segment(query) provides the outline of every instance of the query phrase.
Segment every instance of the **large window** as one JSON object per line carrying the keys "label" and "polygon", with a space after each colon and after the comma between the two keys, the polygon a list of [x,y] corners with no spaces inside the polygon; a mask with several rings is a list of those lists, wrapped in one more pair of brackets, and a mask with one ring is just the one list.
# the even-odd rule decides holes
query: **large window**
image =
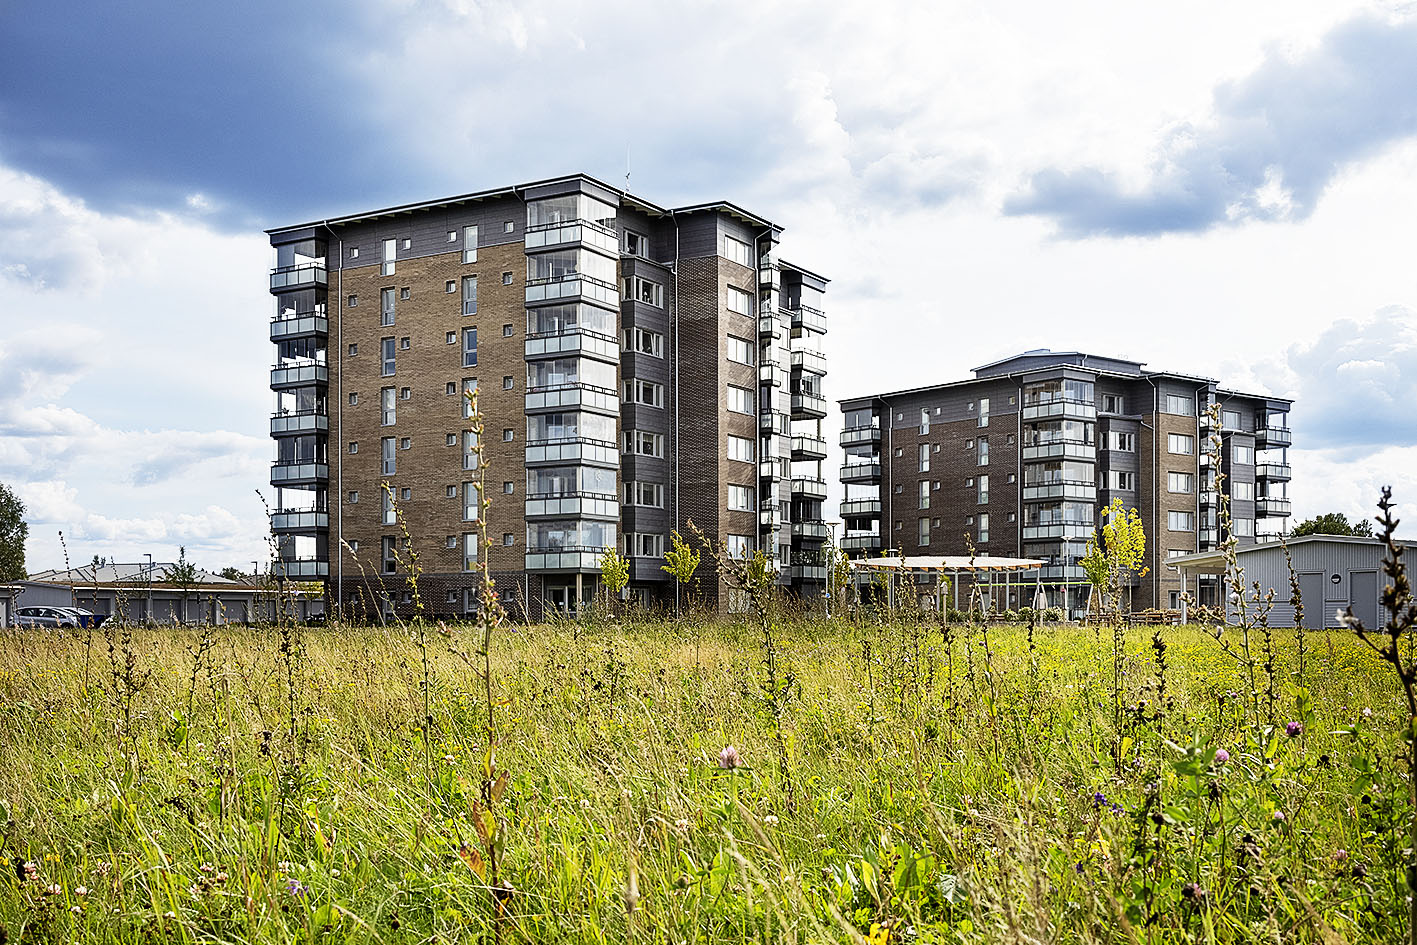
{"label": "large window", "polygon": [[1186,434],[1177,434],[1173,433],[1168,435],[1168,451],[1173,454],[1189,455],[1194,454],[1194,436]]}
{"label": "large window", "polygon": [[463,558],[463,571],[476,571],[479,554],[479,535],[476,531],[462,534]]}
{"label": "large window", "polygon": [[664,535],[657,533],[631,533],[625,536],[626,542],[626,554],[630,557],[637,557],[656,558],[663,557],[664,551]]}
{"label": "large window", "polygon": [[1232,410],[1222,410],[1222,425],[1223,429],[1231,431],[1238,431],[1242,429],[1242,416],[1240,411]]}
{"label": "large window", "polygon": [[927,546],[930,542],[930,531],[931,527],[930,518],[923,517],[918,520],[918,544],[921,546]]}
{"label": "large window", "polygon": [[664,438],[661,434],[638,430],[628,430],[623,433],[624,441],[624,452],[653,457],[662,458],[664,454]]}
{"label": "large window", "polygon": [[462,348],[462,367],[468,367],[477,366],[478,358],[477,328],[465,328],[462,332],[463,343]]}
{"label": "large window", "polygon": [[663,358],[663,335],[643,328],[625,328],[624,333],[624,345],[627,351],[648,355],[658,358]]}
{"label": "large window", "polygon": [[1107,474],[1107,489],[1123,491],[1135,491],[1136,485],[1135,473],[1130,471],[1109,470]]}
{"label": "large window", "polygon": [[653,407],[662,408],[664,404],[664,393],[665,389],[663,384],[636,378],[625,379],[624,386],[624,396],[627,401]]}
{"label": "large window", "polygon": [[391,536],[384,536],[381,541],[381,571],[385,573],[394,573],[397,569],[397,560],[395,538]]}
{"label": "large window", "polygon": [[642,507],[659,508],[664,508],[664,485],[659,483],[640,481],[631,481],[624,484],[624,500],[626,505]]}
{"label": "large window", "polygon": [[728,311],[747,316],[752,316],[752,298],[750,293],[733,286],[728,286],[726,302]]}
{"label": "large window", "polygon": [[381,327],[388,327],[395,325],[395,314],[396,294],[394,288],[390,287],[381,289]]}
{"label": "large window", "polygon": [[989,500],[989,475],[981,475],[978,477],[977,494],[977,504],[987,504]]}
{"label": "large window", "polygon": [[397,524],[397,511],[391,491],[388,489],[381,489],[381,520],[382,524],[389,525]]}
{"label": "large window", "polygon": [[478,380],[475,378],[463,378],[461,387],[462,397],[462,414],[464,418],[471,418],[473,414],[473,405],[471,396],[477,392],[478,388]]}
{"label": "large window", "polygon": [[396,405],[397,401],[395,388],[391,387],[381,388],[381,426],[393,426],[396,421]]}
{"label": "large window", "polygon": [[396,440],[392,437],[381,438],[381,475],[393,475],[396,471]]}
{"label": "large window", "polygon": [[931,498],[930,482],[927,480],[923,480],[918,483],[918,509],[929,509]]}
{"label": "large window", "polygon": [[591,359],[568,357],[535,361],[528,364],[528,387],[533,388],[550,388],[570,384],[582,384],[603,389],[615,393],[617,385],[615,366]]}
{"label": "large window", "polygon": [[989,465],[989,444],[988,437],[978,437],[978,450],[977,454],[978,460],[977,465],[982,466]]}
{"label": "large window", "polygon": [[395,338],[391,337],[381,338],[381,376],[394,376],[396,372],[396,366],[395,362],[396,352]]}
{"label": "large window", "polygon": [[750,390],[735,386],[728,385],[727,410],[738,413],[750,415],[755,414],[754,393]]}
{"label": "large window", "polygon": [[929,408],[920,408],[919,432],[922,436],[929,433],[931,420]]}
{"label": "large window", "polygon": [[752,342],[729,335],[726,340],[728,360],[741,364],[750,365],[756,364],[756,348]]}
{"label": "large window", "polygon": [[1248,482],[1232,481],[1231,486],[1231,494],[1233,499],[1241,501],[1253,501],[1255,497],[1255,487],[1254,483]]}
{"label": "large window", "polygon": [[615,314],[583,303],[570,303],[539,307],[527,311],[527,330],[530,335],[564,334],[579,330],[593,332],[613,338],[615,333]]}
{"label": "large window", "polygon": [[1135,434],[1126,432],[1109,431],[1107,435],[1107,450],[1117,452],[1135,452]]}
{"label": "large window", "polygon": [[751,268],[753,264],[751,247],[746,243],[726,235],[723,238],[722,256],[730,260]]}
{"label": "large window", "polygon": [[931,445],[927,443],[918,444],[918,471],[923,472],[928,472],[930,468]]}
{"label": "large window", "polygon": [[534,443],[548,441],[583,439],[614,444],[616,435],[616,422],[614,418],[592,413],[566,412],[533,415],[528,417],[528,440]]}
{"label": "large window", "polygon": [[729,484],[727,488],[728,509],[738,511],[755,511],[754,497],[755,490],[751,487]]}
{"label": "large window", "polygon": [[616,261],[584,249],[555,251],[527,256],[527,277],[528,281],[565,279],[577,275],[583,275],[613,286],[616,280]]}
{"label": "large window", "polygon": [[658,308],[663,308],[663,285],[659,283],[637,276],[626,276],[622,282],[622,298],[639,302]]}
{"label": "large window", "polygon": [[982,428],[989,426],[990,408],[990,402],[988,398],[980,398],[979,403],[978,420],[977,425]]}
{"label": "large window", "polygon": [[731,558],[740,559],[747,559],[753,552],[753,541],[751,536],[730,534],[726,540],[727,552]]}
{"label": "large window", "polygon": [[1235,518],[1232,522],[1232,528],[1234,536],[1243,537],[1253,537],[1255,532],[1255,523],[1254,519],[1242,518]]}
{"label": "large window", "polygon": [[1024,389],[1024,405],[1033,406],[1063,401],[1092,403],[1094,398],[1094,386],[1092,382],[1069,379],[1055,379],[1026,385]]}
{"label": "large window", "polygon": [[390,239],[382,240],[382,255],[381,274],[386,276],[395,274],[396,268],[396,240]]}
{"label": "large window", "polygon": [[608,228],[614,226],[616,213],[614,206],[584,194],[569,194],[527,202],[527,227],[534,227],[553,224],[562,224],[580,220],[586,220]]}
{"label": "large window", "polygon": [[1183,511],[1173,510],[1168,512],[1168,528],[1172,531],[1194,531],[1194,513],[1190,511]]}
{"label": "large window", "polygon": [[1168,491],[1174,493],[1184,493],[1188,494],[1194,492],[1194,477],[1193,473],[1172,471],[1167,473],[1167,481]]}
{"label": "large window", "polygon": [[1193,396],[1187,395],[1168,394],[1163,397],[1162,409],[1163,413],[1185,416],[1195,416],[1195,401]]}
{"label": "large window", "polygon": [[989,542],[989,526],[990,516],[986,513],[982,513],[978,515],[977,532],[977,540],[981,543]]}
{"label": "large window", "polygon": [[477,262],[478,236],[478,227],[474,225],[467,225],[462,228],[462,261],[465,264]]}
{"label": "large window", "polygon": [[727,438],[727,458],[731,460],[751,463],[754,462],[755,450],[755,442],[751,439],[735,436],[730,434]]}
{"label": "large window", "polygon": [[464,470],[474,470],[478,468],[480,460],[480,453],[477,448],[479,443],[477,432],[471,430],[465,430],[462,435],[463,455],[462,466]]}
{"label": "large window", "polygon": [[1231,449],[1231,456],[1232,464],[1237,465],[1252,465],[1254,461],[1254,452],[1252,447],[1246,445],[1232,444]]}
{"label": "large window", "polygon": [[477,521],[479,517],[479,509],[480,505],[478,488],[476,482],[463,482],[462,487],[462,501],[463,507],[462,520],[468,522]]}
{"label": "large window", "polygon": [[464,276],[461,281],[461,300],[462,314],[466,316],[477,314],[478,294],[478,286],[477,275]]}

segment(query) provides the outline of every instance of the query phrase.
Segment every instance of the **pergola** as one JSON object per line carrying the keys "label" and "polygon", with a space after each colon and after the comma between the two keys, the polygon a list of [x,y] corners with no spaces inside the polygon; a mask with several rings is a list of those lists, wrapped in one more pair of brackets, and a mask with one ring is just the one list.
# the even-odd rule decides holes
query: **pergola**
{"label": "pergola", "polygon": [[[1042,569],[1046,562],[1034,559],[1000,557],[987,555],[970,556],[892,556],[864,559],[850,562],[853,568],[859,570],[889,572],[893,578],[888,585],[888,592],[894,604],[894,576],[898,574],[936,573],[950,576],[953,590],[953,609],[959,610],[959,585],[958,578],[960,574],[1001,573],[1005,575],[1005,595],[1012,585],[1009,576]],[[1034,585],[1039,586],[1038,576],[1034,576]],[[1022,586],[1027,582],[1020,580],[1017,585]]]}

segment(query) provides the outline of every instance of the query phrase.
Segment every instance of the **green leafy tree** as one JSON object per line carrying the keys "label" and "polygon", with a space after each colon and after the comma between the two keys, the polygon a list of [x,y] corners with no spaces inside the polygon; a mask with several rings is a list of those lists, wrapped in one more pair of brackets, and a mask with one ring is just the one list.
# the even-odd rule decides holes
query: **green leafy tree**
{"label": "green leafy tree", "polygon": [[620,596],[629,581],[629,559],[613,548],[603,553],[600,558],[601,576],[602,583],[610,594],[612,600]]}
{"label": "green leafy tree", "polygon": [[232,566],[229,566],[222,569],[219,573],[219,575],[229,580],[240,582],[245,582],[249,577],[237,568]]}
{"label": "green leafy tree", "polygon": [[1087,551],[1081,562],[1091,584],[1104,601],[1111,600],[1115,612],[1120,613],[1120,593],[1123,579],[1139,569],[1145,554],[1146,540],[1142,520],[1136,508],[1126,509],[1120,499],[1115,499],[1103,512],[1104,522],[1098,533],[1088,540]]}
{"label": "green leafy tree", "polygon": [[10,488],[0,482],[0,581],[20,580],[27,576],[25,560],[25,545],[28,533],[28,526],[24,519],[25,506]]}
{"label": "green leafy tree", "polygon": [[701,554],[693,550],[676,529],[671,535],[672,547],[665,555],[666,564],[660,568],[672,576],[680,587],[684,586],[692,579],[700,563]]}
{"label": "green leafy tree", "polygon": [[1291,529],[1291,537],[1299,537],[1309,535],[1319,535],[1373,537],[1372,523],[1366,519],[1361,519],[1355,523],[1350,523],[1343,512],[1329,512],[1300,522]]}
{"label": "green leafy tree", "polygon": [[185,624],[188,616],[188,602],[194,588],[199,584],[199,577],[197,567],[185,558],[185,546],[180,546],[179,551],[179,560],[166,571],[165,577],[167,581],[178,587],[181,591],[182,610],[181,619]]}

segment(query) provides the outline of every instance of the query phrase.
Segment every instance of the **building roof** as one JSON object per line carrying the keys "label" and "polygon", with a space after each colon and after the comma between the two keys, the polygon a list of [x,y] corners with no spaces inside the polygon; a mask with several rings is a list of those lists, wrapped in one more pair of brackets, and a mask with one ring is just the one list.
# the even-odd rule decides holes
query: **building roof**
{"label": "building roof", "polygon": [[399,205],[272,228],[265,231],[269,236],[316,227],[353,224],[383,217],[395,216],[462,203],[475,202],[506,196],[521,196],[524,191],[572,181],[586,181],[612,193],[619,194],[623,202],[652,216],[660,217],[701,212],[721,212],[738,217],[746,222],[781,232],[781,228],[769,220],[727,201],[715,201],[675,208],[665,208],[586,174],[579,173],[554,178],[500,187],[442,198]]}
{"label": "building roof", "polygon": [[[1282,542],[1278,539],[1238,546],[1235,553],[1239,556],[1280,548],[1285,543],[1290,549],[1312,543],[1365,545],[1381,548],[1386,546],[1382,539],[1370,537],[1311,534],[1298,537],[1291,537]],[[1218,550],[1184,555],[1166,559],[1166,565],[1194,571],[1202,571],[1225,563],[1224,552]],[[1398,544],[1405,548],[1411,544],[1400,539]]]}
{"label": "building roof", "polygon": [[[168,576],[177,565],[171,562],[115,563],[95,567],[91,565],[62,570],[51,570],[36,572],[28,576],[30,581],[42,583],[140,585],[168,583]],[[235,589],[252,586],[199,568],[195,572],[196,583],[205,586],[223,585]]]}

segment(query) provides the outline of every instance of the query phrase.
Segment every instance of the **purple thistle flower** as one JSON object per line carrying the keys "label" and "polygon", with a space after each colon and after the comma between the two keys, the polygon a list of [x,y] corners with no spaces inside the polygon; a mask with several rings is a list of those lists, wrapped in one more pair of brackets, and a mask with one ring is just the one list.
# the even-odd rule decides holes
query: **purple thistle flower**
{"label": "purple thistle flower", "polygon": [[1293,738],[1299,736],[1303,731],[1303,727],[1301,723],[1297,721],[1290,721],[1286,726],[1285,730],[1288,737]]}
{"label": "purple thistle flower", "polygon": [[1220,748],[1222,749],[1217,749],[1214,755],[1214,762],[1217,764],[1225,764],[1230,760],[1231,756],[1227,750]]}

